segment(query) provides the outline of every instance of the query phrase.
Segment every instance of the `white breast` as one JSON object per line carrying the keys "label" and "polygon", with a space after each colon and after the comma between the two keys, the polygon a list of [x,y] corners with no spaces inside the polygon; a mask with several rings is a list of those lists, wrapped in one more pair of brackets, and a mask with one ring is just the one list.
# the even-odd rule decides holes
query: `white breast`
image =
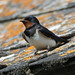
{"label": "white breast", "polygon": [[56,44],[55,40],[52,39],[47,37],[40,32],[39,32],[37,28],[35,35],[34,33],[34,36],[30,37],[30,38],[25,35],[27,40],[28,40],[29,44],[34,46],[38,49],[43,49],[48,47],[49,45],[50,48],[56,46]]}

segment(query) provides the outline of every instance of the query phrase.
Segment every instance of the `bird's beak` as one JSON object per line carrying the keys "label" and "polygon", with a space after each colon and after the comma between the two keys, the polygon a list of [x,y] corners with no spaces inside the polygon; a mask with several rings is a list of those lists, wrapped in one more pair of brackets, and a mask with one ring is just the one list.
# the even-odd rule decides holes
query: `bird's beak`
{"label": "bird's beak", "polygon": [[20,21],[20,22],[25,23],[29,22],[28,21],[23,19],[21,20]]}
{"label": "bird's beak", "polygon": [[20,22],[24,22],[24,19],[21,19]]}

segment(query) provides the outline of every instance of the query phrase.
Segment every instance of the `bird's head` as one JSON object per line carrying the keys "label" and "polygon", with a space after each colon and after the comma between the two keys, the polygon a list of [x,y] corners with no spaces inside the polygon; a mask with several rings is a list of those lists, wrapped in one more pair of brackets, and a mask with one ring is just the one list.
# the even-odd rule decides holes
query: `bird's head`
{"label": "bird's head", "polygon": [[26,28],[28,28],[34,25],[35,24],[39,24],[39,22],[37,18],[33,16],[29,16],[25,17],[23,20],[19,21],[22,22],[24,24]]}

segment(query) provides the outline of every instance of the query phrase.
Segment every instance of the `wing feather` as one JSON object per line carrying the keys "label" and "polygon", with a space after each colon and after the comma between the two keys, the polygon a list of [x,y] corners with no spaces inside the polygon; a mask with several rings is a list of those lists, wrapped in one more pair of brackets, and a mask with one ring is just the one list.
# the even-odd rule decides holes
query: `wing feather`
{"label": "wing feather", "polygon": [[51,38],[55,40],[57,41],[55,42],[65,42],[65,40],[57,36],[46,28],[40,25],[39,30],[40,32],[46,36]]}
{"label": "wing feather", "polygon": [[25,40],[26,41],[29,43],[26,38],[25,35],[25,33],[23,31],[22,36]]}

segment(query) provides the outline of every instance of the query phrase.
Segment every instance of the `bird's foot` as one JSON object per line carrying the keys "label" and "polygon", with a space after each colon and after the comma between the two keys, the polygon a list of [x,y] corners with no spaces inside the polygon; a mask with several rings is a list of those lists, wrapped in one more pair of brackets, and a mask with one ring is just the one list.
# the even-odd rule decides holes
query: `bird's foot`
{"label": "bird's foot", "polygon": [[37,55],[38,50],[36,49],[35,48],[34,55]]}
{"label": "bird's foot", "polygon": [[47,49],[48,51],[46,52],[50,51],[53,49],[51,48],[50,47],[48,44]]}
{"label": "bird's foot", "polygon": [[33,54],[36,55],[37,55],[37,51]]}

